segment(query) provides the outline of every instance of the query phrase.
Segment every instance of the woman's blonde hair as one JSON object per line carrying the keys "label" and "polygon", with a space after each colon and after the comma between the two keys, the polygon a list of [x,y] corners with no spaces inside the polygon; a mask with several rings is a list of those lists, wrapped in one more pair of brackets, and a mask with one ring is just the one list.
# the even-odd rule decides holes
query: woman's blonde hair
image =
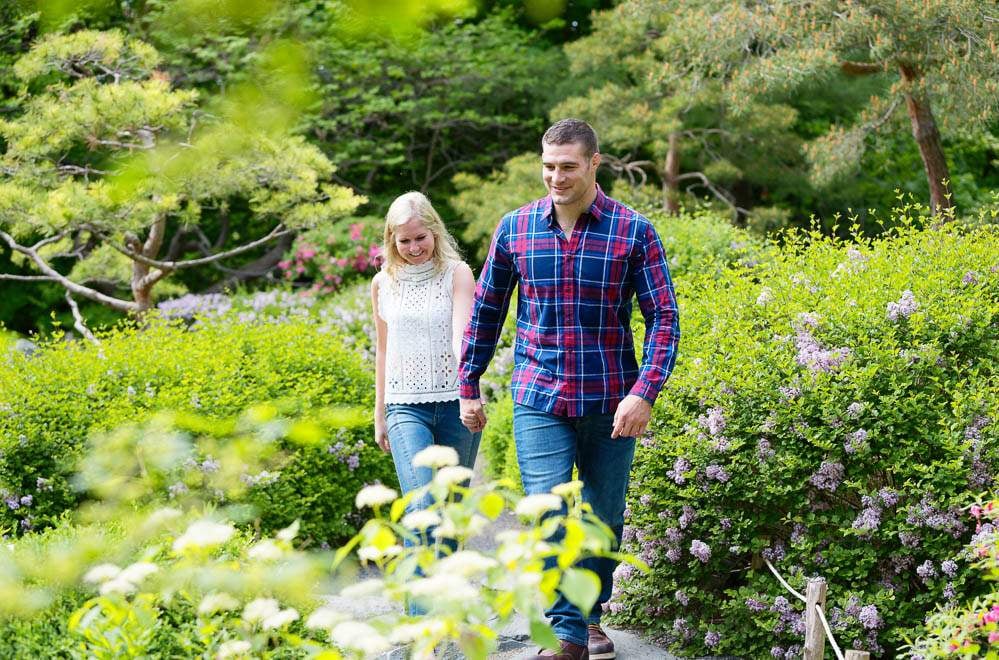
{"label": "woman's blonde hair", "polygon": [[435,246],[432,257],[436,271],[440,272],[451,262],[461,262],[462,258],[455,240],[447,230],[442,220],[427,197],[422,193],[414,191],[401,195],[394,200],[387,211],[383,242],[384,268],[391,278],[395,279],[398,267],[406,262],[397,249],[395,243],[396,228],[414,218],[419,219],[427,230],[434,236]]}

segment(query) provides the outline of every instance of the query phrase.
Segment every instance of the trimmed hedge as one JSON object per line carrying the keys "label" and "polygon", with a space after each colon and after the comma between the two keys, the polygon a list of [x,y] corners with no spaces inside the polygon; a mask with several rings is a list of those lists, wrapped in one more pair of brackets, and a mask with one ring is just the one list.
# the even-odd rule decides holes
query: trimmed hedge
{"label": "trimmed hedge", "polygon": [[842,645],[890,655],[921,631],[922,618],[939,603],[975,596],[982,585],[960,554],[973,529],[962,511],[980,491],[994,487],[999,452],[999,227],[918,229],[902,216],[903,229],[883,240],[847,242],[811,235],[789,235],[783,252],[748,273],[689,274],[681,286],[682,341],[677,369],[654,410],[653,436],[644,440],[635,460],[625,549],[638,552],[653,568],[646,576],[622,568],[611,608],[616,621],[653,630],[677,652],[800,657],[804,614],[763,565],[766,558],[801,592],[809,575],[827,579],[829,619]]}
{"label": "trimmed hedge", "polygon": [[[7,505],[0,508],[0,528],[24,531],[53,525],[62,512],[80,505],[81,497],[68,480],[89,433],[143,420],[160,409],[199,412],[217,418],[231,417],[255,402],[290,399],[299,410],[343,404],[373,406],[373,376],[339,335],[325,334],[309,319],[290,319],[280,324],[202,323],[190,331],[176,324],[154,323],[145,329],[119,329],[103,337],[100,348],[79,342],[52,342],[30,358],[11,352],[0,372],[0,491]],[[313,447],[295,449],[277,481],[262,480],[251,492],[265,530],[280,528],[301,517],[303,539],[333,544],[355,532],[352,496],[362,485],[378,480],[393,484],[395,477],[391,459],[370,442],[367,429],[361,427]]]}

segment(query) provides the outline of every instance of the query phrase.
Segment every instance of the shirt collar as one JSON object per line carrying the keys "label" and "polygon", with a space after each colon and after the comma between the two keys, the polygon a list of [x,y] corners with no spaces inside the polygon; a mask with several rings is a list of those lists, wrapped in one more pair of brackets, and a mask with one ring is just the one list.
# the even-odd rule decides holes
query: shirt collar
{"label": "shirt collar", "polygon": [[[593,202],[581,216],[587,215],[594,220],[597,221],[602,220],[604,212],[608,206],[608,198],[601,188],[599,184],[595,184],[596,188],[596,196]],[[547,219],[551,226],[557,221],[554,212],[554,206],[550,195],[544,198],[541,205],[542,217]]]}

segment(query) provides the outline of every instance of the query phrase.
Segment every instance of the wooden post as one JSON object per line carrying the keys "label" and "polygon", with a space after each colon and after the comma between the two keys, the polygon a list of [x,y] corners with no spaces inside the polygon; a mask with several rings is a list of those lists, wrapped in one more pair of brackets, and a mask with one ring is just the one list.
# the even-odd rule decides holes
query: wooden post
{"label": "wooden post", "polygon": [[845,660],[869,660],[870,655],[867,651],[847,650],[845,656]]}
{"label": "wooden post", "polygon": [[824,578],[818,577],[809,580],[807,584],[806,599],[806,606],[804,660],[823,660],[825,649],[826,634],[815,606],[825,607],[827,585]]}

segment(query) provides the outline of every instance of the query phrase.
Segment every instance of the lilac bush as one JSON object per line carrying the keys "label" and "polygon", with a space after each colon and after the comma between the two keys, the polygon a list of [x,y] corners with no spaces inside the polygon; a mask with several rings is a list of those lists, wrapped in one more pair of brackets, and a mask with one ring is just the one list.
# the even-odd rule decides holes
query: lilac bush
{"label": "lilac bush", "polygon": [[630,494],[625,549],[648,559],[653,572],[619,579],[611,610],[614,622],[650,628],[679,655],[732,654],[747,657],[800,657],[804,626],[802,603],[790,599],[763,563],[769,560],[799,592],[811,576],[824,576],[829,586],[827,613],[842,646],[892,656],[918,633],[925,614],[946,603],[976,595],[983,587],[960,553],[976,530],[963,511],[977,492],[994,487],[999,461],[999,231],[996,227],[920,229],[911,226],[883,239],[844,241],[813,236],[787,235],[781,255],[749,272],[736,269],[723,276],[686,274],[680,298],[684,335],[678,367],[655,407],[650,439],[638,447]]}

